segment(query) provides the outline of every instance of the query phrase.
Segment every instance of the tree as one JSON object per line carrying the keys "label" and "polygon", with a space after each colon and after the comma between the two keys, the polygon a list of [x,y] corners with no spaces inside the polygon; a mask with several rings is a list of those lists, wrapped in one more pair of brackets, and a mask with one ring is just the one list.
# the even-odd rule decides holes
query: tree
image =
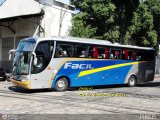
{"label": "tree", "polygon": [[160,44],[160,21],[159,23],[160,17],[160,0],[148,0],[144,2],[147,6],[148,7],[150,12],[152,13],[153,17],[154,29],[156,30],[158,37],[158,41]]}
{"label": "tree", "polygon": [[146,5],[143,3],[141,3],[137,9],[133,14],[133,19],[132,17],[131,23],[132,25],[128,28],[128,32],[126,34],[125,38],[129,40],[133,43],[140,46],[156,46],[157,40],[157,34],[155,30],[154,31],[153,16]]}
{"label": "tree", "polygon": [[[70,0],[73,5],[75,5],[75,7],[81,11],[78,14],[73,17],[73,25],[71,33],[72,36],[81,37],[93,38],[104,39],[108,40],[112,42],[118,42],[122,44],[132,44],[140,46],[156,46],[157,42],[157,33],[158,29],[160,32],[160,27],[154,27],[156,23],[160,25],[160,23],[158,23],[157,17],[159,17],[160,11],[158,7],[160,3],[158,5],[156,1],[160,1],[160,0],[147,0],[139,2],[139,0],[80,0]],[[157,6],[153,8],[152,5]]]}
{"label": "tree", "polygon": [[118,41],[119,35],[120,35],[119,30],[119,26],[114,25],[115,15],[115,10],[116,8],[114,4],[109,0],[103,1],[105,0],[81,0],[83,1],[75,0],[71,0],[71,3],[75,5],[81,12],[73,17],[73,25],[71,33],[72,36],[81,37],[95,38],[102,39],[106,39],[113,42]]}
{"label": "tree", "polygon": [[120,34],[119,39],[119,43],[124,44],[128,44],[129,42],[129,40],[128,39],[124,39],[127,31],[128,29],[127,30],[128,26],[132,25],[131,24],[131,21],[133,17],[133,12],[135,12],[139,5],[139,0],[112,0],[113,3],[116,7],[116,18],[115,23],[118,27],[119,26],[120,29],[119,30]]}

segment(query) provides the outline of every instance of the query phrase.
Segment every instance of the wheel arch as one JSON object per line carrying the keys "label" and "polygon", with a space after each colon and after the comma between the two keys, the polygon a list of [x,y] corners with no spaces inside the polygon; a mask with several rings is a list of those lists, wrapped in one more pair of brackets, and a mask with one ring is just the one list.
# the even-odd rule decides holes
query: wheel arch
{"label": "wheel arch", "polygon": [[129,75],[128,79],[128,83],[127,83],[129,87],[135,87],[137,84],[137,76],[134,74],[130,74],[132,75]]}
{"label": "wheel arch", "polygon": [[127,84],[129,79],[131,76],[134,76],[136,80],[137,83],[137,74],[136,73],[132,73],[127,76],[127,82],[126,80]]}
{"label": "wheel arch", "polygon": [[58,79],[63,78],[63,77],[67,79],[68,83],[68,87],[70,87],[70,78],[67,76],[65,75],[61,75],[57,77],[56,76],[56,80],[55,78],[53,85],[52,83],[52,87],[53,89]]}

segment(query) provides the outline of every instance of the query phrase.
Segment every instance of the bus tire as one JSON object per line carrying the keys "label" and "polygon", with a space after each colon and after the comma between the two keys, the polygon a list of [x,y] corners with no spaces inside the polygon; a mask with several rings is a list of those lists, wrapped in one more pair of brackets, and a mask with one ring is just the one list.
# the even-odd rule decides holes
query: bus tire
{"label": "bus tire", "polygon": [[135,87],[137,82],[136,79],[136,77],[132,75],[132,76],[129,77],[128,82],[128,86],[131,87]]}
{"label": "bus tire", "polygon": [[63,91],[67,90],[69,85],[68,80],[64,77],[59,78],[56,82],[55,87],[56,92],[57,91]]}

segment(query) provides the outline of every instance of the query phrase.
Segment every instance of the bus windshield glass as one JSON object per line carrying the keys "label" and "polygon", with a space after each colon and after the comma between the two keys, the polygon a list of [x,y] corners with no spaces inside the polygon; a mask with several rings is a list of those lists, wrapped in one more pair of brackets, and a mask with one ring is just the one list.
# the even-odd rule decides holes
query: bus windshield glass
{"label": "bus windshield glass", "polygon": [[21,41],[18,46],[16,51],[31,51],[29,52],[33,51],[34,47],[36,43],[35,41]]}
{"label": "bus windshield glass", "polygon": [[13,62],[14,67],[13,70],[13,74],[18,75],[28,75],[29,73],[29,69],[30,63],[32,52],[36,43],[35,41],[21,41],[18,46],[17,48]]}

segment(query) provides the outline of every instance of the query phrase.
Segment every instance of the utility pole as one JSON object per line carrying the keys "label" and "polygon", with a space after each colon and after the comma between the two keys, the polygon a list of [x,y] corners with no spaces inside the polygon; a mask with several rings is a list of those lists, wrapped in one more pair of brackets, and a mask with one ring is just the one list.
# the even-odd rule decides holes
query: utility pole
{"label": "utility pole", "polygon": [[64,18],[64,14],[65,15],[68,8],[68,5],[66,3],[64,6],[65,10],[62,9],[64,8],[61,8],[60,13],[59,25],[59,29],[58,36],[61,36],[62,23]]}

